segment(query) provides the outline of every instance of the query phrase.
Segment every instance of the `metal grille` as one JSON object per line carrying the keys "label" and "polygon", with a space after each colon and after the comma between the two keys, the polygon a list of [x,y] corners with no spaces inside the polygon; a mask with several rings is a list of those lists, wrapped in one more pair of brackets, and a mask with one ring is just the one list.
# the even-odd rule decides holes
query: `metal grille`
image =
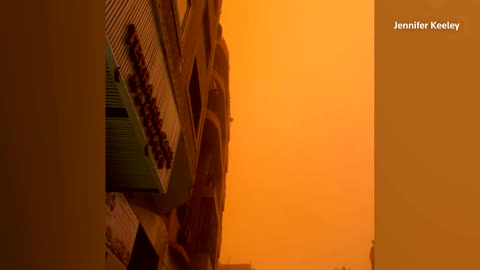
{"label": "metal grille", "polygon": [[[128,113],[128,118],[122,117],[106,117],[106,174],[107,190],[111,191],[142,190],[154,192],[166,192],[167,179],[165,171],[161,176],[156,169],[153,162],[149,157],[145,156],[144,147],[146,143],[145,137],[141,130],[140,124],[135,120],[136,116],[128,101],[125,97],[126,91],[123,87],[122,83],[116,83],[113,79],[113,75],[111,71],[115,68],[115,64],[112,58],[110,48],[106,45],[106,75],[110,96],[120,99],[116,104],[118,105],[123,104],[125,109]],[[164,183],[161,185],[162,179]],[[106,104],[109,106],[113,104]]]}

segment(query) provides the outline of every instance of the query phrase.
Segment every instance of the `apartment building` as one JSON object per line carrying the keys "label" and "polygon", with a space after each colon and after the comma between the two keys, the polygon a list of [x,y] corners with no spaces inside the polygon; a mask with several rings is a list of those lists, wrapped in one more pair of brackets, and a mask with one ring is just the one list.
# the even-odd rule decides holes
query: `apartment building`
{"label": "apartment building", "polygon": [[222,2],[215,0],[107,0],[106,5],[105,37],[106,57],[106,195],[106,255],[107,269],[162,269],[166,260],[181,269],[216,269],[221,241],[221,219],[225,198],[225,176],[228,166],[228,150],[230,114],[228,80],[229,65],[227,48],[219,21]]}

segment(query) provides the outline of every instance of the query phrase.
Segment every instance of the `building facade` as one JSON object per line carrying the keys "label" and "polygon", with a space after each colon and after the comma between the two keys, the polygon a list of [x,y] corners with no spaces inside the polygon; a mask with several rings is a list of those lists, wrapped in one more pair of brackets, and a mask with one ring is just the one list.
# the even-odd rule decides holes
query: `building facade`
{"label": "building facade", "polygon": [[219,21],[222,1],[216,0],[114,0],[106,0],[105,38],[106,54],[106,215],[106,259],[107,269],[216,269],[220,250],[222,216],[225,200],[225,177],[228,167],[228,144],[230,135],[229,69],[228,52]]}
{"label": "building facade", "polygon": [[[222,29],[219,24],[216,28],[215,38],[208,46],[216,49],[209,54],[209,66],[205,65],[209,75],[209,79],[206,91],[201,97],[206,100],[206,104],[202,105],[202,121],[199,125],[202,131],[195,148],[198,154],[195,171],[195,178],[190,199],[169,214],[169,228],[170,234],[169,245],[178,260],[190,265],[191,269],[217,269],[217,264],[220,253],[222,226],[222,219],[225,203],[226,175],[228,168],[228,144],[230,137],[230,120],[229,71],[228,50],[222,34]],[[194,59],[191,73],[195,73],[196,64]],[[202,50],[196,52],[202,55]]]}

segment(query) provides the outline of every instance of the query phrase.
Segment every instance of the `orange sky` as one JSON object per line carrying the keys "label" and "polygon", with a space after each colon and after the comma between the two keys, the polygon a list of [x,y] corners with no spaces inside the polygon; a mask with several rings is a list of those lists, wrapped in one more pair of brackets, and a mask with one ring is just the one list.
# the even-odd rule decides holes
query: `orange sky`
{"label": "orange sky", "polygon": [[227,198],[224,216],[221,261],[233,263],[251,262],[257,270],[332,270],[337,266],[347,266],[354,270],[369,270],[369,251],[373,237],[373,203],[374,199],[373,164],[373,1],[329,1],[307,0],[300,1],[248,0],[239,1],[224,0],[221,20],[230,53],[230,82],[232,123],[231,131],[229,171],[227,175]]}

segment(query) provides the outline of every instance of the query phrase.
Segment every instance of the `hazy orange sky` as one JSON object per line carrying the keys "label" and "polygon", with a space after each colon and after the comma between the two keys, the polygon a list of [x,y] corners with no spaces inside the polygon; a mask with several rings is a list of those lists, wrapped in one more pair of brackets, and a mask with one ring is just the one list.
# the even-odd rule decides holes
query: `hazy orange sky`
{"label": "hazy orange sky", "polygon": [[221,20],[230,53],[230,84],[232,121],[226,206],[224,217],[221,262],[243,263],[251,261],[255,270],[332,270],[336,267],[345,265],[353,270],[366,270],[370,268],[369,255],[374,228],[373,131],[373,1],[336,1],[300,0],[295,1],[253,0],[224,0]]}

